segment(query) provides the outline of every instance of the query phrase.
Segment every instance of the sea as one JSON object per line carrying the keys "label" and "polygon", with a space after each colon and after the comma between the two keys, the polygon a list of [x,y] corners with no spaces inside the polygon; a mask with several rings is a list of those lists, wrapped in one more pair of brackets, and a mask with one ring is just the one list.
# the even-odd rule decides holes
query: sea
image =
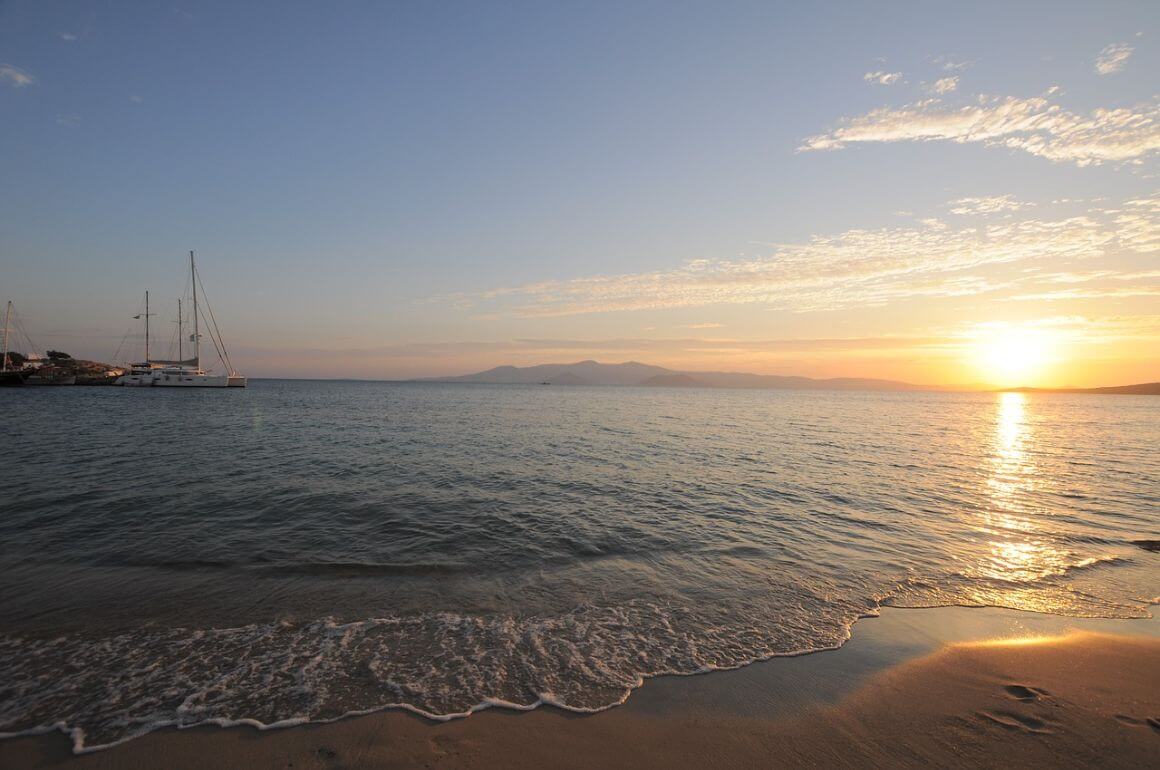
{"label": "sea", "polygon": [[396,707],[443,720],[495,705],[526,710],[545,704],[587,713],[621,704],[649,676],[702,673],[840,646],[882,607],[999,606],[1067,616],[1150,617],[1160,598],[1160,397],[1023,393],[853,392],[254,380],[247,389],[23,388],[0,394],[0,736],[66,730],[77,751],[97,750],[163,726],[201,724],[283,726]]}

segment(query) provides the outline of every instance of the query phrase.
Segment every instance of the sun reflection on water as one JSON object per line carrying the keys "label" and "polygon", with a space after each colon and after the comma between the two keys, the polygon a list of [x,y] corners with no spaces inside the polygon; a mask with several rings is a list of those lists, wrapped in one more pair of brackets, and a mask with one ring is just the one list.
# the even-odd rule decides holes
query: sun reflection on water
{"label": "sun reflection on water", "polygon": [[[1044,483],[1033,456],[1035,438],[1025,395],[1020,393],[1004,393],[999,395],[996,407],[990,472],[987,481],[989,505],[983,513],[979,529],[987,538],[975,571],[976,577],[1008,584],[1025,584],[1067,571],[1069,554],[1056,548],[1041,535],[1034,517],[1037,512],[1032,493]],[[994,586],[985,590],[987,602],[995,602]],[[1028,597],[1020,597],[1019,604],[1025,604]]]}
{"label": "sun reflection on water", "polygon": [[988,480],[996,520],[992,523],[1007,529],[1028,530],[1033,529],[1032,523],[1023,516],[1025,493],[1033,487],[1036,469],[1028,454],[1028,446],[1031,442],[1025,409],[1025,396],[1020,393],[1001,393],[998,401],[991,476]]}

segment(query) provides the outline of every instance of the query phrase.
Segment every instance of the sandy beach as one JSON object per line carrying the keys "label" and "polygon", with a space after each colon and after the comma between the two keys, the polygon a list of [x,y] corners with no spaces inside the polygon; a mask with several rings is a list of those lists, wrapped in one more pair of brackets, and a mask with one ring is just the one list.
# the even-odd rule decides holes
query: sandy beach
{"label": "sandy beach", "polygon": [[203,727],[155,732],[103,751],[73,756],[67,736],[59,733],[0,742],[0,765],[6,768],[189,768],[234,767],[276,768],[663,767],[1067,766],[1144,767],[1160,748],[1160,622],[1071,619],[993,609],[944,608],[928,610],[886,610],[881,617],[860,621],[850,642],[840,650],[766,661],[738,670],[647,681],[624,706],[594,715],[577,715],[549,707],[524,713],[492,708],[464,719],[441,723],[396,711],[278,730]]}

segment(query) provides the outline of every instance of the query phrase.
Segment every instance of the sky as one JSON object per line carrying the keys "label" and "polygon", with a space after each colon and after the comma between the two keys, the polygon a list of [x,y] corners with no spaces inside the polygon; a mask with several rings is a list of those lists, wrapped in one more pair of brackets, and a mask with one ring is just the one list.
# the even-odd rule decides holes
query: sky
{"label": "sky", "polygon": [[171,344],[191,248],[236,368],[249,376],[403,378],[467,373],[502,364],[637,360],[681,369],[886,378],[933,384],[1091,386],[1160,380],[1160,5],[1154,2],[886,3],[660,2],[568,3],[270,2],[0,2],[0,300],[11,300],[33,344],[107,362],[142,355],[141,300],[151,290],[155,356]]}

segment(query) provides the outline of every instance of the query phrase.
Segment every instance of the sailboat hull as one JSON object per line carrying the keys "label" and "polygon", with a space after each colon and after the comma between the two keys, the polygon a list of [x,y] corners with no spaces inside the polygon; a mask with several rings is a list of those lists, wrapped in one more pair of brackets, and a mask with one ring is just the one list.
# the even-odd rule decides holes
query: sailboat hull
{"label": "sailboat hull", "polygon": [[229,386],[229,376],[199,373],[163,373],[156,376],[153,382],[153,387],[191,387],[214,388],[224,388]]}
{"label": "sailboat hull", "polygon": [[26,379],[24,384],[28,386],[71,386],[76,384],[76,379],[75,375],[53,375],[45,376],[33,374]]}
{"label": "sailboat hull", "polygon": [[247,377],[244,375],[230,375],[228,378],[228,387],[241,387],[243,388],[247,387]]}
{"label": "sailboat hull", "polygon": [[146,375],[130,374],[119,377],[114,384],[123,387],[147,387],[153,385],[153,374]]}

